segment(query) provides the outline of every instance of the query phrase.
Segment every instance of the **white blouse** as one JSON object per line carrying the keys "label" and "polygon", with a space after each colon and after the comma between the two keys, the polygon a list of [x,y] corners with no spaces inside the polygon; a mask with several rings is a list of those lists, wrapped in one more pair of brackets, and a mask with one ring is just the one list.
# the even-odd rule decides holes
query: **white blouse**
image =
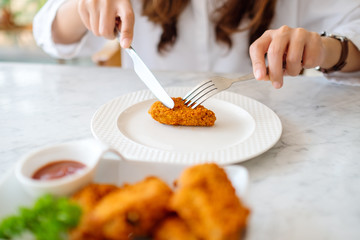
{"label": "white blouse", "polygon": [[[195,0],[191,1],[181,15],[178,21],[178,37],[174,46],[162,56],[157,53],[157,45],[162,31],[160,26],[154,24],[141,14],[141,0],[132,0],[135,16],[134,36],[132,45],[139,55],[150,68],[154,70],[199,71],[205,72],[209,71],[221,73],[244,73],[251,72],[251,64],[248,51],[248,32],[241,32],[232,34],[233,46],[230,50],[226,45],[216,43],[214,25],[209,19],[209,15],[213,12],[214,8],[212,3],[217,0]],[[360,49],[360,0],[278,0],[275,15],[270,26],[273,29],[286,25],[293,27],[302,27],[308,30],[318,32],[325,31],[346,36]],[[84,56],[89,56],[102,47],[106,40],[101,37],[96,37],[89,31],[80,42],[68,45],[55,44],[52,39],[51,32],[51,26],[58,8],[65,0],[49,0],[34,18],[33,26],[34,36],[37,43],[43,50],[53,57],[66,59]],[[122,63],[125,68],[132,66],[131,60],[127,54],[122,54]],[[360,79],[360,72],[355,73],[336,73],[340,76],[352,76]]]}

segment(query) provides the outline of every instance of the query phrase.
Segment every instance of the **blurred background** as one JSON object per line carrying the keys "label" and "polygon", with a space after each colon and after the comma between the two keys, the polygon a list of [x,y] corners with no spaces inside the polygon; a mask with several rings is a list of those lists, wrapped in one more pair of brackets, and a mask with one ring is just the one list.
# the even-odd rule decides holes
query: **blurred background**
{"label": "blurred background", "polygon": [[115,66],[120,66],[120,47],[114,42],[110,42],[99,52],[88,58],[76,59],[71,60],[55,59],[45,54],[36,44],[32,32],[32,21],[37,12],[47,0],[0,0],[0,62],[28,62],[54,64],[90,65]]}
{"label": "blurred background", "polygon": [[[103,48],[103,49],[88,58],[67,60],[61,59],[55,59],[47,55],[36,44],[32,32],[32,21],[37,12],[43,6],[47,0],[0,0],[0,62],[26,62],[35,63],[58,64],[84,65],[107,66],[113,66],[117,67],[121,66],[121,54],[120,47],[116,40],[114,41],[109,41]],[[304,71],[304,75],[320,75],[322,74],[312,69]]]}

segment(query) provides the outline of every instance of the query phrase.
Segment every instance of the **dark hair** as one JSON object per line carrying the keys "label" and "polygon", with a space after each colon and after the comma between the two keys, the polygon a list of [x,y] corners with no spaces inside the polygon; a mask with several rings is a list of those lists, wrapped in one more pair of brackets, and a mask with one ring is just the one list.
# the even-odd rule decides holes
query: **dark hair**
{"label": "dark hair", "polygon": [[[227,0],[219,7],[215,11],[213,15],[212,20],[215,24],[216,41],[226,44],[230,49],[232,46],[231,34],[241,31],[249,30],[249,38],[248,43],[249,45],[263,34],[268,28],[273,18],[276,5],[276,0]],[[149,20],[157,24],[160,24],[162,28],[162,33],[157,47],[159,52],[161,53],[168,50],[175,43],[177,36],[177,22],[181,13],[188,4],[190,0],[144,0],[143,3],[142,15],[147,16]],[[250,20],[248,25],[240,29],[240,25],[243,19]]]}

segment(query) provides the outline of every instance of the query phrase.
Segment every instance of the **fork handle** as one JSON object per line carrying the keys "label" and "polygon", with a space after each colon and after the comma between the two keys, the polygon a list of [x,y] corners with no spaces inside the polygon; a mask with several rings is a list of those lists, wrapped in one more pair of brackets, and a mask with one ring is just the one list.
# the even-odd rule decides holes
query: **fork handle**
{"label": "fork handle", "polygon": [[[255,79],[255,77],[253,73],[249,73],[251,74],[244,75],[238,78],[232,79],[232,80],[231,84],[235,82],[248,80]],[[266,73],[269,74],[269,67],[266,67]],[[286,67],[286,63],[283,63],[283,69],[287,68]]]}
{"label": "fork handle", "polygon": [[251,73],[246,75],[245,75],[238,78],[232,79],[231,83],[234,83],[235,82],[248,80],[255,79],[255,77],[253,73]]}

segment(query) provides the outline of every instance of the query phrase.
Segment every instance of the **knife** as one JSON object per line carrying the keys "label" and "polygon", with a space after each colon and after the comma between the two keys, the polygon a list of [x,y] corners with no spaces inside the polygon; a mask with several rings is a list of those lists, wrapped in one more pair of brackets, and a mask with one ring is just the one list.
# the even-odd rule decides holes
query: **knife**
{"label": "knife", "polygon": [[[171,98],[166,92],[152,73],[135,51],[131,45],[130,47],[125,49],[125,51],[129,54],[132,59],[135,71],[138,76],[145,84],[155,96],[158,100],[159,100],[167,107],[171,109],[174,107],[174,102]],[[121,32],[116,29],[116,37],[119,43],[120,43],[120,33]]]}

